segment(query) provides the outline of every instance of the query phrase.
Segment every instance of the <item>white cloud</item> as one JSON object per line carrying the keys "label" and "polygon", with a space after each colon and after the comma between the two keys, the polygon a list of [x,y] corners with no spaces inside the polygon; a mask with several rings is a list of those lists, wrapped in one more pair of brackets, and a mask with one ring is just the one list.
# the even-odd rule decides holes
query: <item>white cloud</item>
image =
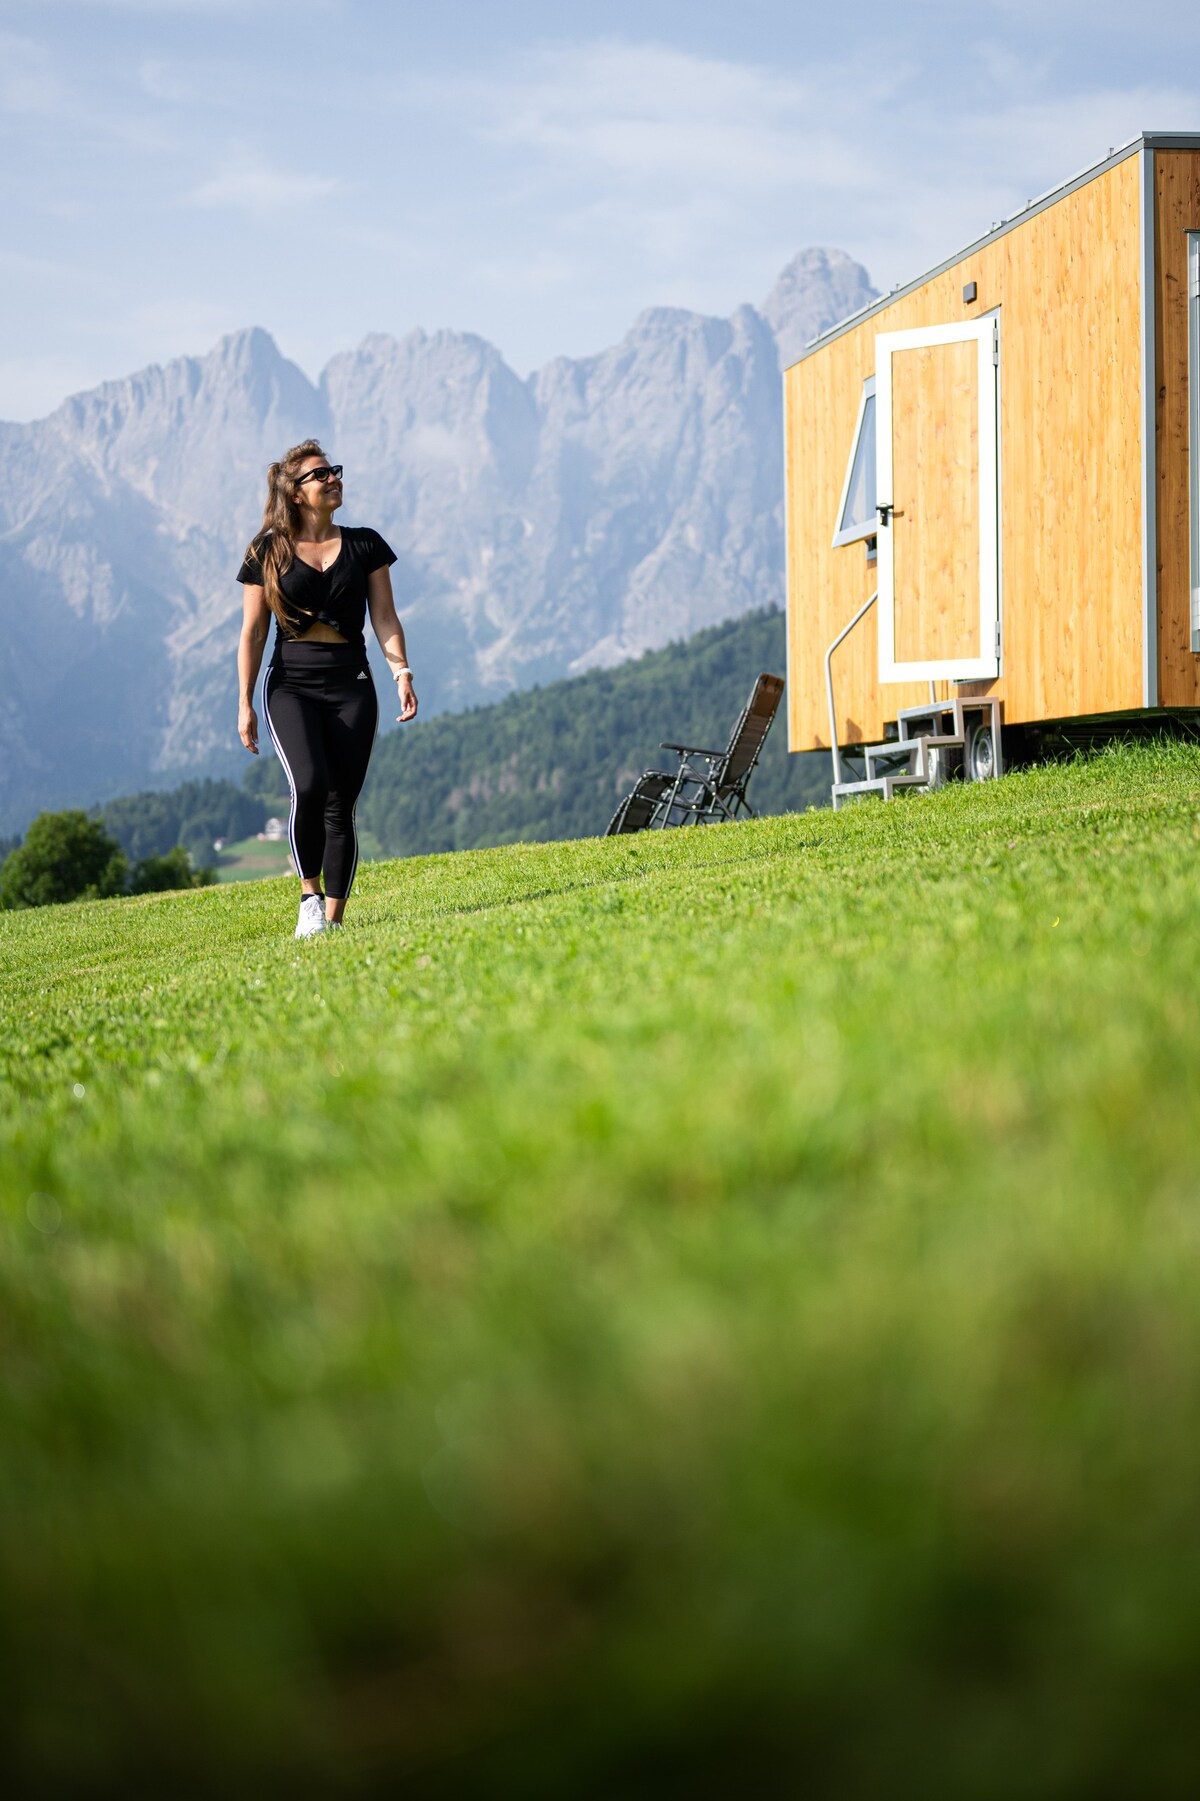
{"label": "white cloud", "polygon": [[300,168],[284,169],[273,167],[252,153],[240,153],[227,160],[218,172],[194,188],[188,197],[192,204],[203,208],[228,209],[257,216],[314,203],[329,198],[339,186],[333,178]]}
{"label": "white cloud", "polygon": [[94,359],[86,355],[48,352],[44,354],[26,354],[0,359],[0,393],[3,397],[3,417],[5,421],[24,421],[45,416],[57,406],[65,396],[91,388],[98,380]]}
{"label": "white cloud", "polygon": [[131,330],[138,340],[147,344],[147,358],[178,356],[181,344],[193,347],[206,345],[244,326],[236,298],[217,301],[191,295],[173,295],[137,303],[122,324],[123,335]]}
{"label": "white cloud", "polygon": [[[310,369],[360,334],[448,324],[487,335],[523,370],[615,342],[642,307],[663,303],[722,313],[767,293],[784,261],[806,244],[840,245],[865,263],[879,286],[912,277],[1141,128],[1200,128],[1200,95],[1188,78],[1200,9],[1150,0],[1134,15],[1111,0],[1078,0],[983,0],[968,16],[945,0],[908,10],[901,33],[883,0],[862,0],[851,24],[786,0],[727,7],[646,6],[640,31],[666,31],[669,43],[599,35],[616,8],[549,9],[543,0],[461,0],[440,10],[383,0],[0,0],[0,132],[13,170],[4,248],[23,261],[0,265],[0,327],[51,384],[59,348],[92,359],[94,378],[205,343],[230,326],[258,318]],[[296,272],[295,227],[317,218],[353,279],[318,317]],[[33,406],[34,387],[8,367],[0,410]],[[80,272],[57,276],[50,264],[67,255]],[[273,228],[274,255],[262,255],[264,226]],[[315,141],[296,132],[318,119]]]}
{"label": "white cloud", "polygon": [[286,12],[302,6],[314,7],[319,0],[38,0],[39,6],[47,11],[56,6],[59,11],[130,13],[167,18],[192,15],[220,17],[258,11],[276,10]]}
{"label": "white cloud", "polygon": [[171,106],[182,106],[195,102],[197,95],[196,84],[179,61],[160,57],[144,57],[138,65],[137,76],[141,91],[152,101]]}
{"label": "white cloud", "polygon": [[901,57],[872,71],[859,56],[783,71],[661,45],[607,40],[540,47],[488,73],[417,85],[414,102],[447,110],[463,131],[520,163],[520,201],[544,207],[549,239],[544,254],[575,257],[579,269],[617,244],[639,247],[648,276],[661,291],[698,277],[712,294],[734,258],[742,259],[751,283],[805,242],[839,243],[865,259],[878,281],[909,277],[987,229],[991,222],[1146,128],[1200,130],[1200,99],[1184,85],[1109,85],[1064,92],[1049,63],[988,43],[966,43],[953,70],[934,71]]}
{"label": "white cloud", "polygon": [[11,33],[0,33],[0,112],[23,117],[55,117],[67,105],[67,90],[58,73],[49,49],[38,41]]}
{"label": "white cloud", "polygon": [[843,109],[884,105],[901,77],[873,78],[857,64],[800,77],[656,45],[609,41],[541,49],[497,75],[423,84],[416,90],[436,105],[446,99],[495,146],[528,150],[551,161],[560,173],[564,165],[601,172],[617,180],[661,191],[662,185],[714,181],[721,189],[748,184],[776,187],[792,179],[798,159],[824,169],[836,185],[852,184],[859,161],[851,145],[831,139],[823,118],[831,102]]}
{"label": "white cloud", "polygon": [[485,287],[494,292],[505,292],[530,300],[542,300],[560,295],[570,288],[577,277],[577,269],[573,260],[559,252],[548,250],[529,255],[511,256],[494,255],[481,258],[471,268],[471,283],[473,287]]}
{"label": "white cloud", "polygon": [[0,248],[0,275],[11,278],[15,281],[65,281],[78,282],[86,279],[86,270],[80,266],[74,266],[57,258]]}

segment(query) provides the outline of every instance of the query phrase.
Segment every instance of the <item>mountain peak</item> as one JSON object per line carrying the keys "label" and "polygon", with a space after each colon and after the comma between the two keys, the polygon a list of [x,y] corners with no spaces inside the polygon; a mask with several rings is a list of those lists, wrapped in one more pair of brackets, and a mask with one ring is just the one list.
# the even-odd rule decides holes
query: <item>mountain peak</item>
{"label": "mountain peak", "polygon": [[843,251],[832,247],[811,247],[800,251],[786,264],[759,310],[776,335],[781,369],[798,359],[807,344],[820,333],[878,297],[865,268]]}
{"label": "mountain peak", "polygon": [[272,334],[261,326],[251,325],[223,335],[202,360],[207,363],[215,363],[238,367],[254,366],[264,363],[277,363],[285,361]]}

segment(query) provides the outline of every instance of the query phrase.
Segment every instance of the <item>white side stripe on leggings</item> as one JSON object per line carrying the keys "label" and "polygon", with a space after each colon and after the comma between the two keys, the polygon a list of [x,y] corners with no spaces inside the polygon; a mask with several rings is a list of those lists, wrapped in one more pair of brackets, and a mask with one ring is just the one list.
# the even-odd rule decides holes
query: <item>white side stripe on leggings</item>
{"label": "white side stripe on leggings", "polygon": [[[353,861],[346,887],[346,898],[348,898],[352,888],[359,858],[359,845],[356,822],[357,804],[357,796],[352,809],[351,823],[354,851]],[[379,706],[377,692],[372,681],[372,692],[375,699],[376,720],[372,740],[372,750],[378,734],[379,716]]]}
{"label": "white side stripe on leggings", "polygon": [[268,692],[271,670],[270,664],[263,677],[262,692],[262,706],[271,739],[288,781],[290,794],[290,805],[288,831],[293,860],[297,874],[302,875],[296,840],[297,788],[291,769],[270,716]]}

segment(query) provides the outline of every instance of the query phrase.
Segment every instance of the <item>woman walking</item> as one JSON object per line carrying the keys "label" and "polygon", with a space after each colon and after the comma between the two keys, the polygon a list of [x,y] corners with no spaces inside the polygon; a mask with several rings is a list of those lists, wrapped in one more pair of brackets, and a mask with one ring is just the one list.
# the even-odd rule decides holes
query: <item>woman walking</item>
{"label": "woman walking", "polygon": [[273,653],[263,684],[262,711],[291,790],[290,844],[303,889],[295,937],[304,938],[341,924],[359,856],[354,809],[365,778],[378,722],[378,702],[366,659],[364,628],[366,612],[398,686],[399,721],[413,719],[418,707],[388,570],[396,558],[379,533],[370,528],[335,527],[332,516],[342,503],[342,465],[330,465],[318,442],[307,440],[270,466],[262,530],[250,544],[237,578],[244,588],[244,614],[239,647],[239,734],[246,749],[258,755],[258,724],[252,700],[272,614],[277,622]]}

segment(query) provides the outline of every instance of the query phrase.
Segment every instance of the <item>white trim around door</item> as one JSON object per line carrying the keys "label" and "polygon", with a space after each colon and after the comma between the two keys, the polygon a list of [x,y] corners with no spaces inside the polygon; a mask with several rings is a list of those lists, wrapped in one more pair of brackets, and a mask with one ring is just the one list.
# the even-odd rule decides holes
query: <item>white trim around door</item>
{"label": "white trim around door", "polygon": [[[927,680],[971,681],[993,678],[999,673],[1000,631],[999,530],[999,316],[995,313],[967,322],[876,335],[876,414],[877,436],[879,678],[882,683]],[[897,474],[902,488],[904,475],[894,469],[893,402],[893,357],[910,350],[969,341],[977,343],[978,397],[977,437],[979,557],[978,654],[898,662],[896,653],[895,532],[891,516],[898,511]]]}

